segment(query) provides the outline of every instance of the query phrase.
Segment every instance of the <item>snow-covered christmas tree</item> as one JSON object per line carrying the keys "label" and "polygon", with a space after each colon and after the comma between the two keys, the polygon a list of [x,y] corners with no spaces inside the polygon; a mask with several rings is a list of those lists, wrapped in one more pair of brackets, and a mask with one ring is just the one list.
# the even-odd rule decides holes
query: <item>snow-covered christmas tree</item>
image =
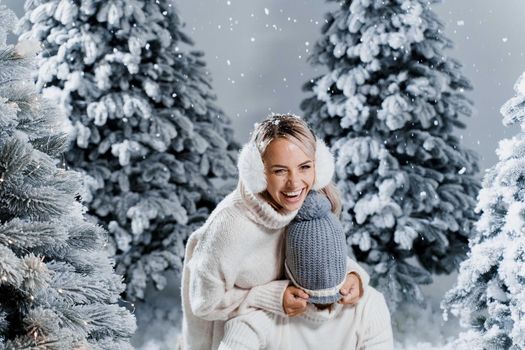
{"label": "snow-covered christmas tree", "polygon": [[21,38],[32,37],[44,42],[37,83],[45,92],[59,97],[66,107],[75,130],[75,141],[66,157],[66,164],[89,174],[90,195],[87,199],[90,213],[109,230],[117,259],[117,271],[126,275],[128,298],[142,298],[148,281],[153,281],[158,288],[163,288],[167,281],[163,273],[166,269],[181,269],[185,242],[190,233],[203,222],[208,213],[230,188],[222,188],[220,179],[236,177],[235,161],[238,147],[233,139],[229,120],[215,104],[209,76],[201,53],[184,49],[193,43],[181,30],[182,25],[171,0],[31,0],[26,3],[27,12],[23,19]]}
{"label": "snow-covered christmas tree", "polygon": [[0,12],[0,349],[50,349],[65,350],[86,348],[99,349],[132,349],[128,341],[135,329],[135,319],[127,309],[118,305],[119,295],[125,288],[121,277],[114,273],[113,264],[104,248],[107,233],[100,227],[86,221],[83,215],[85,210],[78,200],[82,187],[81,176],[76,172],[65,170],[58,159],[69,143],[65,131],[67,119],[53,103],[39,95],[31,75],[35,68],[35,42],[21,42],[15,47],[5,45],[7,32],[13,29],[17,19],[13,13],[2,6]]}
{"label": "snow-covered christmas tree", "polygon": [[313,94],[301,104],[305,117],[317,133],[325,139],[337,156],[336,173],[339,188],[342,192],[344,204],[342,217],[351,246],[358,260],[373,266],[372,283],[383,292],[393,311],[399,303],[425,301],[419,285],[432,282],[432,273],[449,273],[455,270],[465,256],[469,236],[476,217],[474,210],[479,183],[475,176],[478,171],[477,158],[473,152],[463,148],[454,132],[465,125],[460,119],[471,114],[471,104],[463,93],[472,86],[461,73],[459,63],[445,54],[452,42],[444,36],[443,26],[431,8],[438,0],[338,0],[340,6],[328,15],[319,40],[310,58],[311,64],[325,66],[328,72],[306,83],[304,89]]}
{"label": "snow-covered christmas tree", "polygon": [[442,306],[459,317],[463,324],[472,330],[461,334],[460,341],[467,344],[471,343],[471,348],[498,349],[525,349],[525,264],[525,73],[523,73],[515,85],[516,96],[507,101],[501,109],[504,125],[520,125],[522,132],[513,138],[501,140],[497,152],[500,161],[486,173],[478,199],[477,209],[483,213],[476,224],[477,234],[471,241],[468,259],[461,264],[457,285],[445,296]]}

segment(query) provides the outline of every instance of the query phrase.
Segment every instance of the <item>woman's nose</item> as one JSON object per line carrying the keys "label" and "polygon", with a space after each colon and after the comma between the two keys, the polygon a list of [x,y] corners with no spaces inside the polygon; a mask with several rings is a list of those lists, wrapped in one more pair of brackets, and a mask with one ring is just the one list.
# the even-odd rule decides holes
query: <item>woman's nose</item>
{"label": "woman's nose", "polygon": [[287,182],[289,185],[293,185],[298,182],[299,178],[298,174],[297,174],[294,172],[289,172],[289,176],[288,177]]}

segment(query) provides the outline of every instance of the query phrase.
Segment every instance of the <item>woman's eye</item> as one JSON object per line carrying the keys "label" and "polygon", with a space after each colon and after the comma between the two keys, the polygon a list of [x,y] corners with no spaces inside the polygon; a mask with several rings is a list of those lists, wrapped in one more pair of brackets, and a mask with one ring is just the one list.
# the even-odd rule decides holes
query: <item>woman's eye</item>
{"label": "woman's eye", "polygon": [[309,165],[303,165],[302,168],[304,170],[311,168],[311,166]]}
{"label": "woman's eye", "polygon": [[274,173],[275,174],[279,174],[277,175],[282,174],[286,173],[285,172],[285,169],[277,169],[279,170],[275,170]]}

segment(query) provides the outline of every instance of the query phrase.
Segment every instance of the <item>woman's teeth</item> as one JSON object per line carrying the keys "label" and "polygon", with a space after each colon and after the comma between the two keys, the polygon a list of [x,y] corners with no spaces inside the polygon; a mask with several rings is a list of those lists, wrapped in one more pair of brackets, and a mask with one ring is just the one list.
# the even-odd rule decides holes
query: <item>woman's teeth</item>
{"label": "woman's teeth", "polygon": [[288,197],[295,197],[301,194],[302,190],[303,189],[293,192],[283,192],[284,195]]}

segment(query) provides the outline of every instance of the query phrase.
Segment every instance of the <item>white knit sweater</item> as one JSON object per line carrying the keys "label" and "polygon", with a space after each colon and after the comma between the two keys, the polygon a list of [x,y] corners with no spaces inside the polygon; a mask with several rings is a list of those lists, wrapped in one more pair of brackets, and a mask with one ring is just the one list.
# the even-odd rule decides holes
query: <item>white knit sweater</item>
{"label": "white knit sweater", "polygon": [[[194,232],[187,241],[182,280],[182,300],[183,312],[182,349],[195,350],[216,350],[224,334],[224,322],[233,317],[258,309],[265,310],[277,315],[285,316],[282,305],[282,297],[290,281],[283,279],[284,237],[284,228],[296,216],[297,211],[284,215],[277,212],[263,199],[244,190],[241,181],[239,186],[222,201],[213,211],[204,225]],[[366,272],[354,262],[350,260],[348,270],[357,272],[366,286],[369,278]]]}
{"label": "white knit sweater", "polygon": [[335,304],[332,310],[317,310],[312,304],[308,304],[307,310],[303,315],[295,317],[284,317],[275,315],[259,310],[230,319],[225,326],[225,337],[221,343],[220,350],[292,350],[296,349],[365,350],[393,350],[393,340],[390,314],[383,295],[369,286],[356,306]]}

